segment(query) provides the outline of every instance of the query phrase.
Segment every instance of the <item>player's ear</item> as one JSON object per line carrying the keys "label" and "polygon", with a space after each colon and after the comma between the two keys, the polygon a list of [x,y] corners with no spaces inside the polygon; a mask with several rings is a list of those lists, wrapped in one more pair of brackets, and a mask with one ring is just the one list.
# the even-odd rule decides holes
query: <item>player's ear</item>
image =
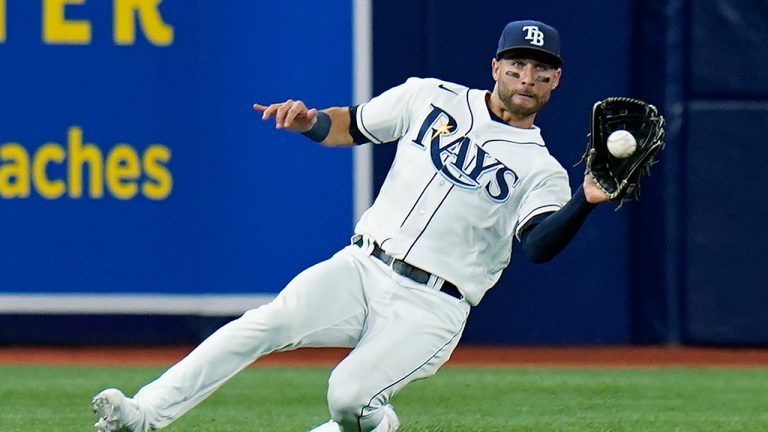
{"label": "player's ear", "polygon": [[493,58],[491,63],[492,69],[492,74],[494,81],[498,81],[500,65],[500,62],[495,58]]}
{"label": "player's ear", "polygon": [[558,68],[555,72],[550,83],[551,87],[552,90],[556,89],[559,85],[560,80],[562,75],[562,69]]}

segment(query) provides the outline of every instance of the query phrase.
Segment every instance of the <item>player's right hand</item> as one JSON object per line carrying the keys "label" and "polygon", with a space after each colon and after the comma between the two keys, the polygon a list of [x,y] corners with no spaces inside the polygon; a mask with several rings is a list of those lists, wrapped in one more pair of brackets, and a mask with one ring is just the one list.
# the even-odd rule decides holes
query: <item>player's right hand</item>
{"label": "player's right hand", "polygon": [[267,120],[274,116],[276,129],[284,129],[302,133],[308,131],[316,123],[317,109],[308,109],[302,100],[295,101],[290,99],[284,102],[272,104],[268,106],[257,104],[252,105],[255,110],[262,113],[262,120]]}

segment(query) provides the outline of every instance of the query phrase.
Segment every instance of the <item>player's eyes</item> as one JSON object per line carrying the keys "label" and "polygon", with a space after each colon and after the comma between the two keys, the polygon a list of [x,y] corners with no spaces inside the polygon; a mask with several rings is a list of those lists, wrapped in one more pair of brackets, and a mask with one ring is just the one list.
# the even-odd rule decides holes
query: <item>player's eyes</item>
{"label": "player's eyes", "polygon": [[[548,72],[554,70],[551,66],[541,63],[533,62],[534,69],[538,72]],[[511,64],[514,68],[518,69],[522,69],[526,67],[530,64],[528,61],[520,60],[512,60]]]}

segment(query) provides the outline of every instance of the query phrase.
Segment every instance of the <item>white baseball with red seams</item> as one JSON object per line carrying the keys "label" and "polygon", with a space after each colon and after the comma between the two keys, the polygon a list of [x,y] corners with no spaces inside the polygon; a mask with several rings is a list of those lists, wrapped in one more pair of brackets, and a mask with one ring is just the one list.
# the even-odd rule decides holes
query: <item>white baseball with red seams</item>
{"label": "white baseball with red seams", "polygon": [[607,139],[607,147],[610,153],[615,157],[622,159],[630,156],[635,152],[637,145],[636,139],[634,137],[631,133],[625,130],[617,130],[610,134]]}

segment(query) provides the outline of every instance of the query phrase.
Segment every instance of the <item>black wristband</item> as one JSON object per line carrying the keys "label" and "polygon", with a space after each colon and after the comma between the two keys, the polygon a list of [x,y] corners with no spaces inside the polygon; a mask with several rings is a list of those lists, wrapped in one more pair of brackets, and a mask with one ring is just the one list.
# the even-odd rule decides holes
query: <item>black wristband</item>
{"label": "black wristband", "polygon": [[322,111],[318,111],[315,123],[312,128],[307,131],[302,133],[306,137],[316,142],[321,142],[326,139],[330,132],[331,126],[331,119],[328,113]]}
{"label": "black wristband", "polygon": [[371,142],[360,130],[357,120],[357,112],[359,105],[354,105],[349,107],[350,125],[349,132],[353,139],[353,142],[358,145]]}

